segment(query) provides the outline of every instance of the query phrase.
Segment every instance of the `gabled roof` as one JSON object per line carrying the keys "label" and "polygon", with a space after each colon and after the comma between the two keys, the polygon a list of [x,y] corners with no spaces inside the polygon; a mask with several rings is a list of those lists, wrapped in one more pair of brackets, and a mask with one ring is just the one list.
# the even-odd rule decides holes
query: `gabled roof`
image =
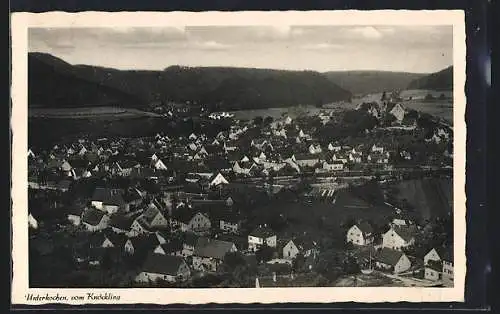
{"label": "gabled roof", "polygon": [[443,268],[442,263],[442,261],[430,260],[429,260],[426,266],[424,267],[429,268],[439,272],[441,272]]}
{"label": "gabled roof", "polygon": [[165,253],[166,254],[174,253],[175,252],[182,251],[183,247],[183,242],[178,239],[173,239],[168,242],[160,245],[163,250]]}
{"label": "gabled roof", "polygon": [[141,270],[143,272],[176,276],[179,269],[181,265],[185,262],[183,258],[178,256],[166,255],[153,253],[148,256]]}
{"label": "gabled roof", "polygon": [[270,228],[264,226],[260,226],[252,231],[249,235],[261,238],[271,237],[272,236],[277,234]]}
{"label": "gabled roof", "polygon": [[364,235],[367,235],[373,233],[373,229],[372,227],[369,223],[365,221],[362,221],[356,224],[356,226],[362,231]]}
{"label": "gabled roof", "polygon": [[223,259],[226,253],[230,252],[235,243],[230,242],[213,239],[208,238],[204,237],[199,238],[195,247],[194,255],[202,257],[206,257],[215,258],[221,260]]}
{"label": "gabled roof", "polygon": [[376,255],[375,259],[379,262],[389,265],[394,266],[396,265],[404,254],[402,251],[399,251],[388,248],[382,248]]}
{"label": "gabled roof", "polygon": [[106,204],[115,205],[123,205],[126,203],[123,199],[123,191],[120,189],[114,189],[108,188],[96,187],[92,196],[92,200],[95,201],[100,201]]}
{"label": "gabled roof", "polygon": [[97,209],[91,208],[86,210],[83,214],[82,221],[90,225],[96,226],[100,223],[105,214],[104,212]]}
{"label": "gabled roof", "polygon": [[392,226],[392,228],[394,231],[396,233],[403,239],[406,241],[410,241],[411,239],[415,237],[416,231],[417,231],[415,227],[411,225],[409,226],[404,226],[394,225],[396,226]]}
{"label": "gabled roof", "polygon": [[122,230],[129,230],[134,221],[137,216],[137,214],[133,215],[113,214],[110,218],[109,226],[112,227]]}

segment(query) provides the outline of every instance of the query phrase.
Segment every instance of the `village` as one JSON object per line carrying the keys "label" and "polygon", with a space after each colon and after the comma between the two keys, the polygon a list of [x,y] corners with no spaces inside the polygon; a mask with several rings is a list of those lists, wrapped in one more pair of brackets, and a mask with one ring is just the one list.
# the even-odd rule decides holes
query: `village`
{"label": "village", "polygon": [[[361,104],[354,109],[341,112],[326,111],[314,116],[257,117],[249,120],[239,120],[227,112],[197,112],[197,128],[179,135],[160,133],[147,137],[123,138],[83,136],[75,139],[65,139],[49,148],[30,147],[28,154],[28,179],[31,281],[31,286],[134,287],[257,287],[316,286],[453,286],[453,249],[450,231],[442,226],[452,222],[452,214],[438,214],[423,218],[418,209],[388,192],[390,184],[412,179],[427,180],[431,189],[434,181],[451,178],[453,136],[451,128],[430,116],[406,108],[396,101],[384,99],[380,102]],[[186,121],[191,113],[179,108],[166,108],[165,121]]]}

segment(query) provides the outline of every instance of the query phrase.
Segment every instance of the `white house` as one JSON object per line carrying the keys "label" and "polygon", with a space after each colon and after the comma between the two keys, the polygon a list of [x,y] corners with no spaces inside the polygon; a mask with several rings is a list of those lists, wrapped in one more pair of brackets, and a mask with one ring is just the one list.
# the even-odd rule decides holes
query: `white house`
{"label": "white house", "polygon": [[148,257],[140,272],[135,279],[136,282],[149,283],[147,282],[153,283],[158,281],[177,282],[181,282],[187,280],[191,274],[188,266],[183,257],[159,254],[152,253]]}
{"label": "white house", "polygon": [[222,184],[227,184],[229,183],[227,179],[220,173],[217,174],[217,175],[210,180],[209,186],[218,186]]}
{"label": "white house", "polygon": [[323,164],[323,169],[329,171],[340,171],[344,169],[344,163],[340,162],[337,162],[329,163],[326,161],[324,161]]}
{"label": "white house", "polygon": [[232,252],[236,252],[237,250],[235,243],[202,237],[198,239],[196,244],[193,256],[193,268],[197,270],[204,271],[217,271],[218,267],[223,261],[226,254]]}
{"label": "white house", "polygon": [[401,251],[395,250],[388,248],[383,248],[375,255],[375,263],[376,267],[383,270],[390,271],[396,274],[406,271],[411,268],[411,262],[405,254]]}
{"label": "white house", "polygon": [[264,225],[264,227],[260,226],[248,235],[248,249],[255,252],[261,247],[265,245],[272,247],[276,247],[277,241],[277,237],[275,233],[271,229]]}
{"label": "white house", "polygon": [[299,237],[288,241],[287,243],[283,248],[283,258],[288,260],[293,259],[300,253],[305,257],[310,257],[308,256],[314,255],[315,256],[318,252],[317,246],[316,242]]}
{"label": "white house", "polygon": [[123,198],[123,191],[119,189],[111,189],[107,188],[97,187],[94,191],[91,200],[91,205],[96,208],[109,214],[112,214],[122,210],[128,211],[128,206]]}
{"label": "white house", "polygon": [[348,243],[352,243],[356,245],[368,245],[374,243],[374,235],[372,226],[366,222],[361,222],[352,226],[347,232],[346,240]]}
{"label": "white house", "polygon": [[400,104],[396,104],[389,112],[391,114],[395,116],[398,122],[404,121],[403,120],[405,115],[405,111],[404,107]]}
{"label": "white house", "polygon": [[412,245],[415,241],[415,237],[416,229],[412,226],[392,226],[383,236],[382,243],[382,247],[396,250],[400,250],[405,247]]}

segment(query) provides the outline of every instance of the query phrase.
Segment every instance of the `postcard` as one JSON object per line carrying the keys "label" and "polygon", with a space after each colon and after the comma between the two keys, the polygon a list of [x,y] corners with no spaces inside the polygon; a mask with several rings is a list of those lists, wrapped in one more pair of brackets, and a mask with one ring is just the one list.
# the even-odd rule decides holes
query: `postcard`
{"label": "postcard", "polygon": [[206,12],[57,12],[12,14],[12,290],[12,304],[181,304],[230,303],[435,302],[464,301],[466,212],[465,177],[465,29],[463,10],[407,11],[399,10],[353,11]]}

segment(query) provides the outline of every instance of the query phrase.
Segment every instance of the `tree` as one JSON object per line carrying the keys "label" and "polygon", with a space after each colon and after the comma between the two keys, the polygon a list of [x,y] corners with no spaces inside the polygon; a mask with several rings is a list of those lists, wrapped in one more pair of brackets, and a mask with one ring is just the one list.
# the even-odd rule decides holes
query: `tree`
{"label": "tree", "polygon": [[265,262],[266,262],[272,259],[274,251],[273,248],[270,247],[266,245],[265,245],[261,247],[255,252],[256,258],[258,263]]}
{"label": "tree", "polygon": [[257,116],[253,119],[253,123],[257,126],[261,126],[263,122],[263,118],[261,116]]}
{"label": "tree", "polygon": [[264,120],[264,124],[268,125],[272,123],[274,120],[272,116],[267,116]]}

